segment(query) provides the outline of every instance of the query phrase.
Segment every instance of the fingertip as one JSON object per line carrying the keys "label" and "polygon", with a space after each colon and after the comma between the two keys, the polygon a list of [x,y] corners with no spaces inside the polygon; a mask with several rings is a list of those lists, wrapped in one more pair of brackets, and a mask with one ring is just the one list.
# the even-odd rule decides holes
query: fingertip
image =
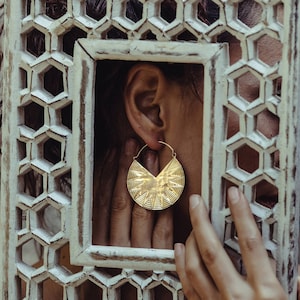
{"label": "fingertip", "polygon": [[177,272],[179,276],[181,281],[185,278],[185,248],[184,244],[180,243],[175,243],[174,248],[174,255],[175,259],[176,271]]}
{"label": "fingertip", "polygon": [[184,249],[184,245],[181,243],[175,243],[174,246],[175,257],[181,256],[183,253]]}
{"label": "fingertip", "polygon": [[236,186],[232,186],[228,188],[228,200],[229,204],[232,204],[233,205],[239,202],[241,197],[240,196],[240,192],[239,188],[235,187]]}
{"label": "fingertip", "polygon": [[196,208],[200,203],[201,199],[200,195],[196,194],[194,194],[190,196],[189,200],[189,204],[190,210],[192,210]]}

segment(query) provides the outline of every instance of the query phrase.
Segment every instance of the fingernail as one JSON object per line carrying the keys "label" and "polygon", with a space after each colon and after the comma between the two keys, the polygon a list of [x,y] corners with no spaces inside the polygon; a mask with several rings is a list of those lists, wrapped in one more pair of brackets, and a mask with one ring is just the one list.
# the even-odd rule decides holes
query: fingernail
{"label": "fingernail", "polygon": [[233,204],[237,203],[240,199],[240,192],[238,188],[236,187],[230,187],[228,190],[228,201],[232,204]]}
{"label": "fingernail", "polygon": [[175,255],[176,256],[180,256],[182,254],[183,250],[183,244],[179,243],[175,243],[174,247]]}
{"label": "fingernail", "polygon": [[190,202],[189,201],[190,207],[190,209],[194,209],[195,207],[199,205],[200,201],[200,196],[196,194],[192,195],[191,195],[189,200]]}

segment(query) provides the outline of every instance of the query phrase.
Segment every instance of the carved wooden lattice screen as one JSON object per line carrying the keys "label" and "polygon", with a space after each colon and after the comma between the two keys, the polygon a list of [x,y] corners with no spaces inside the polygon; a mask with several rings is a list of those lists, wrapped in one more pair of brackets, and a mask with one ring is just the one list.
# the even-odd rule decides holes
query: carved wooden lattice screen
{"label": "carved wooden lattice screen", "polygon": [[[161,254],[169,259],[170,265],[156,265],[158,270],[141,271],[130,268],[131,260],[127,256],[111,259],[107,265],[114,271],[100,267],[102,262],[90,257],[89,248],[79,249],[76,240],[82,228],[73,231],[71,220],[77,220],[78,214],[71,191],[71,174],[74,167],[78,172],[78,161],[73,159],[73,146],[78,142],[73,138],[78,136],[78,124],[70,122],[69,115],[86,116],[74,99],[80,101],[74,91],[79,76],[73,62],[82,59],[73,57],[73,45],[77,39],[84,38],[82,45],[93,45],[92,41],[113,40],[116,33],[119,39],[131,41],[138,47],[140,40],[155,40],[163,43],[165,51],[178,43],[186,43],[186,52],[190,53],[189,46],[217,44],[229,38],[236,41],[239,57],[233,61],[227,61],[226,56],[214,60],[222,82],[218,85],[209,85],[220,97],[218,109],[220,119],[215,119],[216,108],[212,105],[206,107],[207,120],[211,126],[203,133],[209,145],[204,152],[207,173],[203,182],[203,193],[212,212],[212,220],[220,236],[238,263],[239,259],[235,231],[223,196],[225,188],[232,184],[240,186],[249,199],[267,248],[277,262],[277,274],[291,299],[295,299],[295,284],[297,260],[298,216],[296,197],[296,144],[298,80],[298,0],[252,0],[258,4],[257,17],[245,23],[239,17],[239,11],[243,1],[233,0],[208,0],[215,13],[209,25],[198,18],[199,1],[191,0],[164,1],[160,0],[137,1],[141,12],[133,21],[126,13],[127,1],[106,1],[106,13],[98,16],[93,9],[87,9],[87,1],[6,0],[4,6],[5,18],[3,38],[3,101],[1,187],[1,272],[2,284],[1,293],[2,299],[53,299],[54,295],[45,293],[50,289],[58,292],[54,299],[83,299],[82,290],[98,290],[99,299],[120,299],[127,289],[134,290],[139,299],[153,299],[158,292],[164,290],[172,299],[183,299],[180,283],[170,270],[174,269],[172,252],[157,252],[158,261]],[[256,121],[264,114],[273,114],[278,120],[278,133],[274,138],[256,129]],[[278,201],[270,203],[256,200],[256,196],[262,186],[276,187],[278,191]],[[274,61],[271,56],[265,61],[261,54],[262,45],[271,41],[281,50],[280,62]],[[257,81],[260,88],[256,95],[243,95],[239,93],[239,83],[247,81]],[[257,158],[257,166],[251,170],[243,169],[243,162],[239,161],[239,154],[243,151],[247,151]],[[235,114],[240,121],[235,133],[226,132],[226,122],[229,114]],[[49,211],[60,221],[55,226],[48,230],[46,216]],[[70,265],[68,258],[70,239],[75,246],[74,262],[80,266]],[[169,15],[162,14],[162,7],[171,1],[177,10]],[[147,263],[147,251],[140,249],[135,256]],[[274,165],[276,155],[280,155],[280,165]],[[50,148],[58,149],[58,155],[53,155]],[[113,255],[108,246],[107,255]],[[90,205],[84,201],[84,209]],[[28,185],[32,181],[36,182],[34,186]],[[214,70],[211,63],[208,70]],[[94,254],[102,251],[96,248]],[[211,155],[217,159],[211,160]]]}

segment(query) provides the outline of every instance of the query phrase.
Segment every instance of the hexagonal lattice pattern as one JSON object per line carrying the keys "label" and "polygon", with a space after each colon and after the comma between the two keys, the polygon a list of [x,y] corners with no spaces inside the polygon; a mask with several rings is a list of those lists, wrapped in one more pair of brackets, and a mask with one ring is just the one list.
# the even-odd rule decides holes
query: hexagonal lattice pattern
{"label": "hexagonal lattice pattern", "polygon": [[259,153],[248,145],[243,145],[236,150],[237,162],[239,168],[249,173],[252,173],[259,168]]}
{"label": "hexagonal lattice pattern", "polygon": [[38,104],[34,102],[31,102],[23,108],[24,112],[24,124],[34,130],[38,130],[40,128],[44,125],[44,108]]}
{"label": "hexagonal lattice pattern", "polygon": [[52,67],[44,73],[44,86],[45,90],[52,94],[54,96],[58,95],[60,93],[64,90],[63,85],[63,73],[59,70],[53,67]]}
{"label": "hexagonal lattice pattern", "polygon": [[[278,104],[282,101],[281,86],[283,75],[280,67],[282,56],[276,57],[271,53],[266,59],[263,50],[264,43],[273,43],[276,48],[283,48],[285,37],[282,30],[288,25],[284,19],[285,1],[266,1],[262,0],[244,1],[224,1],[208,0],[209,15],[205,13],[200,1],[190,0],[172,0],[134,1],[134,5],[128,10],[129,0],[113,1],[91,1],[46,0],[42,1],[23,1],[21,26],[22,54],[21,65],[11,67],[19,68],[21,95],[18,123],[19,128],[18,147],[18,195],[12,200],[17,202],[16,219],[16,229],[18,238],[16,272],[15,276],[20,298],[41,299],[90,299],[94,297],[114,299],[132,293],[139,299],[161,299],[157,295],[163,293],[166,299],[183,299],[181,285],[175,275],[167,272],[141,271],[97,268],[85,266],[73,266],[69,260],[70,210],[71,197],[72,147],[69,141],[72,131],[72,101],[73,51],[75,41],[80,38],[173,41],[189,41],[197,43],[231,42],[229,46],[230,62],[222,66],[227,77],[227,85],[220,103],[224,106],[224,118],[227,124],[223,131],[223,152],[226,162],[217,170],[222,178],[223,199],[212,209],[221,211],[216,214],[224,229],[224,241],[236,265],[241,266],[236,231],[228,210],[225,191],[232,185],[241,187],[247,196],[269,250],[276,259],[276,246],[278,242],[278,221],[274,209],[280,204],[276,194],[276,183],[280,175],[279,151],[276,140],[280,133]],[[264,119],[272,117],[275,135],[262,126]],[[256,18],[245,15],[245,4],[256,7]],[[51,225],[45,217],[48,213],[53,216],[56,226]],[[274,197],[267,197],[262,193],[267,189],[274,191]],[[247,152],[251,165],[242,159],[241,152]],[[27,254],[36,246],[36,257],[30,259]],[[54,291],[50,296],[44,292],[49,289]],[[228,127],[229,122],[235,126]]]}
{"label": "hexagonal lattice pattern", "polygon": [[80,38],[85,38],[87,35],[87,33],[81,29],[77,27],[75,27],[73,28],[63,36],[63,51],[68,54],[72,56],[73,56],[73,52],[74,46],[75,41]]}
{"label": "hexagonal lattice pattern", "polygon": [[21,192],[32,197],[36,197],[40,195],[43,191],[43,176],[39,173],[33,169],[29,169],[25,174],[19,176],[19,182],[20,192]]}
{"label": "hexagonal lattice pattern", "polygon": [[34,29],[27,33],[27,35],[26,42],[27,46],[26,48],[28,52],[37,57],[41,55],[45,52],[45,35],[41,32],[36,29]]}
{"label": "hexagonal lattice pattern", "polygon": [[[262,35],[257,41],[256,39],[257,49],[257,56],[259,60],[270,66],[272,66],[280,61],[282,54],[282,43],[278,40],[273,38],[268,35]],[[272,48],[268,50],[268,53],[264,52],[266,51],[264,46],[267,44],[271,44]]]}
{"label": "hexagonal lattice pattern", "polygon": [[[253,1],[250,4],[245,1],[241,1],[238,5],[238,20],[240,21],[251,28],[258,24],[261,20],[263,10],[262,6],[258,3]],[[250,18],[251,17],[248,17],[246,12],[245,11],[245,6],[249,6],[247,5],[252,5],[253,9],[255,9],[256,14]]]}
{"label": "hexagonal lattice pattern", "polygon": [[67,11],[67,0],[57,1],[59,0],[48,0],[50,1],[46,1],[46,15],[53,19],[57,19],[63,16]]}
{"label": "hexagonal lattice pattern", "polygon": [[251,102],[255,100],[259,97],[260,83],[259,79],[251,72],[250,71],[246,71],[246,72],[236,79],[236,82],[238,95],[248,102]]}

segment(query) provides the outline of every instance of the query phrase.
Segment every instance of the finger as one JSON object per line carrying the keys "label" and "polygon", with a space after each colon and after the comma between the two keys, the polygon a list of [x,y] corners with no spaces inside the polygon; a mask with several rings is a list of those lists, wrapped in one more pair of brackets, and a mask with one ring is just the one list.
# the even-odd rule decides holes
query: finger
{"label": "finger", "polygon": [[192,231],[186,242],[186,253],[185,257],[186,271],[189,281],[193,288],[202,299],[219,299],[219,294],[215,285],[213,282],[211,277],[203,263],[202,259],[201,259],[196,240],[194,235]]}
{"label": "finger", "polygon": [[190,198],[190,214],[193,230],[201,257],[205,265],[220,293],[226,297],[230,298],[232,294],[236,292],[237,287],[239,288],[243,285],[243,281],[233,265],[229,257],[225,251],[216,234],[209,219],[207,211],[204,202],[199,195],[192,195]]}
{"label": "finger", "polygon": [[196,292],[192,286],[188,277],[186,273],[185,258],[186,257],[185,248],[183,244],[177,243],[174,247],[175,261],[176,267],[176,271],[180,280],[184,294],[187,298],[188,299],[196,300],[200,299]]}
{"label": "finger", "polygon": [[117,169],[116,158],[116,151],[114,148],[109,154],[107,158],[103,164],[95,163],[94,181],[93,210],[93,244],[104,245],[108,244],[109,221],[110,215],[110,206],[111,200],[116,178],[115,174],[111,171]]}
{"label": "finger", "polygon": [[269,275],[274,274],[273,269],[263,243],[262,238],[254,219],[248,202],[243,193],[237,187],[232,187],[228,189],[228,201],[237,232],[240,247],[247,274],[248,280],[261,284],[267,280],[275,278]]}
{"label": "finger", "polygon": [[132,162],[133,157],[136,153],[138,148],[137,142],[131,138],[130,140],[126,141],[125,146],[122,152],[120,159],[118,174],[114,191],[112,199],[111,216],[110,239],[110,244],[118,246],[130,246],[130,233],[131,221],[132,201],[127,189],[126,183],[127,175],[129,167]]}
{"label": "finger", "polygon": [[[135,204],[133,209],[132,216],[132,226],[131,239],[132,247],[142,247],[151,248],[152,244],[152,235],[154,219],[154,212],[146,209],[136,204]],[[158,158],[154,151],[146,151],[143,162],[147,170],[155,176],[158,174],[159,169],[159,165]]]}
{"label": "finger", "polygon": [[151,241],[153,226],[153,212],[142,207],[137,204],[135,204],[133,209],[132,216],[132,228],[131,245],[132,247],[151,248]]}
{"label": "finger", "polygon": [[164,210],[158,213],[158,217],[153,231],[153,235],[152,242],[153,248],[160,249],[172,249],[173,247],[173,210],[170,206],[170,208]]}

